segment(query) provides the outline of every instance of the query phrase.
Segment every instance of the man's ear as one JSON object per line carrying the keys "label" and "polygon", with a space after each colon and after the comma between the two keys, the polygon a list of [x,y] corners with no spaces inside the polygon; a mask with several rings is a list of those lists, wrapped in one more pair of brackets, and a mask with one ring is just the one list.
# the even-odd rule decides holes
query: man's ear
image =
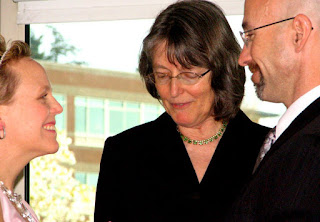
{"label": "man's ear", "polygon": [[5,123],[1,118],[0,116],[0,140],[4,139],[6,135],[5,130]]}
{"label": "man's ear", "polygon": [[293,23],[293,27],[295,31],[294,41],[295,49],[296,52],[300,52],[302,50],[306,43],[313,29],[311,21],[306,15],[302,14],[299,14],[294,18]]}

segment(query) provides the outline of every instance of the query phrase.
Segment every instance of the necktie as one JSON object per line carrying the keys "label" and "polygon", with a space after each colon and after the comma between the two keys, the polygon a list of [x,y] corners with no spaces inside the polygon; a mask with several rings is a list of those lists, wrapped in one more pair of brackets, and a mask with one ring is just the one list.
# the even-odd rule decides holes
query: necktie
{"label": "necktie", "polygon": [[253,174],[257,168],[267,152],[269,151],[271,146],[272,146],[276,139],[275,130],[276,132],[276,127],[274,127],[274,128],[270,130],[266,137],[264,142],[261,148],[260,149],[259,155],[258,155],[255,166],[254,167]]}

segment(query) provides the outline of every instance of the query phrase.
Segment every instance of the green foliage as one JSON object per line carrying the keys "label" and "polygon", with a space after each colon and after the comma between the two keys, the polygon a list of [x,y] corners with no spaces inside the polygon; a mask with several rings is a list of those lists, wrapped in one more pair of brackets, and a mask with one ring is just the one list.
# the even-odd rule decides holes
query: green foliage
{"label": "green foliage", "polygon": [[38,38],[37,39],[32,31],[31,33],[30,40],[31,44],[30,45],[32,53],[32,57],[35,59],[47,60],[44,52],[40,52],[39,50],[40,44],[41,46],[43,36],[42,35]]}
{"label": "green foliage", "polygon": [[[55,27],[51,26],[47,26],[51,31],[54,40],[51,44],[50,52],[49,55],[46,55],[45,52],[40,52],[40,48],[42,44],[43,39],[44,35],[41,35],[37,38],[31,29],[30,42],[32,53],[32,57],[35,59],[52,61],[58,63],[59,61],[59,57],[64,56],[68,56],[69,54],[76,55],[77,51],[78,51],[76,47],[67,43],[63,36]],[[83,61],[73,61],[70,63],[74,64],[79,65],[83,65],[87,64]]]}
{"label": "green foliage", "polygon": [[48,55],[48,60],[55,61],[53,62],[58,62],[58,57],[61,55],[67,55],[68,53],[75,54],[76,54],[76,48],[72,45],[70,45],[65,41],[63,36],[59,33],[55,27],[49,26],[47,27],[51,28],[54,38],[54,42],[51,43],[52,48],[51,48],[50,52],[51,52],[49,56]]}

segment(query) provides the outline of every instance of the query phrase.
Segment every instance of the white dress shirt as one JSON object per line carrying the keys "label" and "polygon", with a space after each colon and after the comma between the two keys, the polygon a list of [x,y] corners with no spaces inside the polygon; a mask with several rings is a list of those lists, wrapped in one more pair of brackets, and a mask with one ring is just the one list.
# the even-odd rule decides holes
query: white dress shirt
{"label": "white dress shirt", "polygon": [[287,110],[279,120],[279,121],[276,127],[276,139],[284,132],[297,116],[313,102],[318,98],[320,97],[320,85],[319,85],[308,92],[296,100]]}

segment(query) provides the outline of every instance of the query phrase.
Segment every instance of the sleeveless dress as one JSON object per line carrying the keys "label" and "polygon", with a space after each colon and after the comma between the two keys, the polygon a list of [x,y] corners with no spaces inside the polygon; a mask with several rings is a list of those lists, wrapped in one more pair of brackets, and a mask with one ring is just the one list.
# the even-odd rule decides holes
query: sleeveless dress
{"label": "sleeveless dress", "polygon": [[[5,194],[0,189],[0,199],[2,211],[4,222],[24,222],[26,221],[19,213],[13,205]],[[21,201],[31,214],[35,222],[39,222],[38,218],[37,217],[34,212],[28,204],[28,203],[23,200]]]}

